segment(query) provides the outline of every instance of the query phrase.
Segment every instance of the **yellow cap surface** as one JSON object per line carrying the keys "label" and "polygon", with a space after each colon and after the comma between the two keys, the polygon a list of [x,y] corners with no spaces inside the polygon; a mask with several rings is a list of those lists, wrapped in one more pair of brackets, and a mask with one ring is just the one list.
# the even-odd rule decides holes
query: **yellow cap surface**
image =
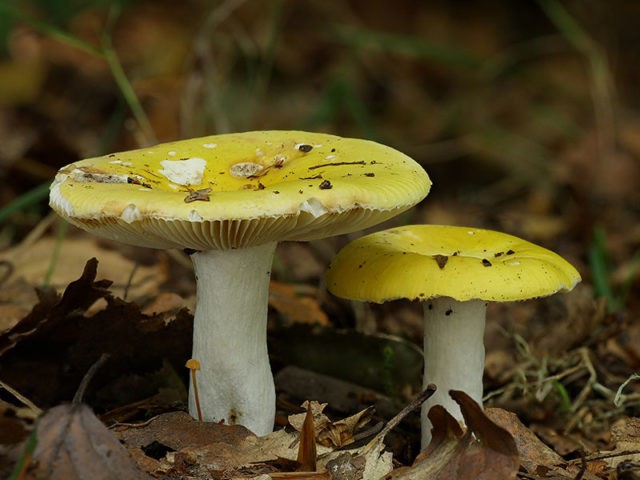
{"label": "yellow cap surface", "polygon": [[278,240],[309,240],[366,228],[392,217],[416,204],[428,194],[431,184],[425,170],[409,157],[389,147],[370,141],[297,131],[258,131],[205,137],[162,144],[149,148],[117,153],[76,162],[61,169],[51,187],[50,204],[60,215],[79,227],[105,237],[132,244],[163,248],[224,249],[255,245]]}
{"label": "yellow cap surface", "polygon": [[364,301],[382,302],[399,298],[422,299],[445,296],[462,301],[477,299],[492,301],[514,301],[550,295],[561,290],[570,290],[582,279],[576,269],[560,256],[549,250],[508,234],[482,229],[452,226],[426,225],[410,225],[373,233],[350,243],[339,252],[332,262],[326,276],[328,289],[337,296]]}

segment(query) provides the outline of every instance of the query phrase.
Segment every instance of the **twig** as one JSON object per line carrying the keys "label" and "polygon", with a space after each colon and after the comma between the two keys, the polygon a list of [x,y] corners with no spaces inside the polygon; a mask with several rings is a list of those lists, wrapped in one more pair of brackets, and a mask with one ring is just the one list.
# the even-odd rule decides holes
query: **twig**
{"label": "twig", "polygon": [[581,480],[583,477],[587,469],[587,464],[584,452],[580,449],[578,453],[579,453],[581,462],[581,466],[579,471],[574,478],[574,480]]}
{"label": "twig", "polygon": [[99,368],[101,368],[108,359],[110,355],[104,352],[100,357],[89,369],[84,376],[76,392],[72,401],[72,405],[75,406],[79,405],[83,400],[84,395],[89,383],[92,379]]}
{"label": "twig", "polygon": [[574,401],[571,407],[571,411],[574,412],[583,404],[589,394],[593,389],[594,386],[597,382],[597,374],[590,358],[587,348],[579,348],[579,352],[582,358],[582,363],[586,368],[589,373],[589,378],[588,380]]}
{"label": "twig", "polygon": [[436,392],[436,386],[433,384],[429,384],[421,394],[413,400],[390,420],[387,423],[373,439],[364,447],[364,451],[369,451],[375,447],[378,443],[382,441],[389,432],[394,428],[410,413],[419,407]]}
{"label": "twig", "polygon": [[34,403],[12,387],[1,380],[0,381],[0,387],[10,393],[14,397],[27,407],[28,409],[32,411],[35,417],[40,416],[43,412],[43,410],[36,406]]}
{"label": "twig", "polygon": [[623,392],[624,389],[630,382],[640,380],[640,375],[633,373],[622,383],[616,392],[613,402],[616,407],[620,407],[624,403],[626,399],[630,397],[629,395],[624,395]]}
{"label": "twig", "polygon": [[123,300],[127,300],[130,288],[132,285],[133,278],[138,269],[140,264],[136,261],[131,271],[127,280],[123,293]]}

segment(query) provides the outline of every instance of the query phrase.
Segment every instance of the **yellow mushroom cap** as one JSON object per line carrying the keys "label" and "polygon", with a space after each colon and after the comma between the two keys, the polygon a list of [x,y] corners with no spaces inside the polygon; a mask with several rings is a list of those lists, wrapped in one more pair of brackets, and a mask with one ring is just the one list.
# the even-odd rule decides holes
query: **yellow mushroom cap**
{"label": "yellow mushroom cap", "polygon": [[409,157],[389,147],[370,141],[299,131],[257,131],[204,137],[161,144],[152,147],[107,155],[75,162],[61,169],[51,187],[50,204],[60,215],[79,227],[105,237],[132,244],[160,248],[226,249],[257,245],[277,240],[310,240],[366,228],[392,217],[413,206],[428,194],[431,183],[425,171]]}
{"label": "yellow mushroom cap", "polygon": [[352,242],[343,248],[332,261],[326,275],[328,289],[337,296],[364,301],[382,302],[399,298],[422,299],[444,296],[463,301],[478,299],[489,301],[515,301],[550,295],[562,290],[570,290],[582,279],[576,269],[560,256],[549,250],[511,235],[489,230],[454,226],[424,225],[410,225],[373,233]]}

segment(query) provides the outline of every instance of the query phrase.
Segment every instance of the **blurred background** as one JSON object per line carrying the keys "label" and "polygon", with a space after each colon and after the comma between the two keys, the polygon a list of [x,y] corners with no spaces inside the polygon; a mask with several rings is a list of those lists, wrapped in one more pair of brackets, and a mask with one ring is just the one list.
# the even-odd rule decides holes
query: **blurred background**
{"label": "blurred background", "polygon": [[[558,411],[575,420],[571,433],[596,441],[609,425],[612,395],[640,364],[639,284],[640,240],[640,60],[640,3],[624,1],[396,1],[246,0],[205,1],[4,0],[0,5],[0,249],[3,271],[2,328],[8,328],[26,314],[36,301],[30,287],[50,284],[62,288],[78,275],[87,257],[98,256],[101,274],[142,304],[151,301],[162,291],[178,293],[188,305],[194,291],[187,261],[174,255],[136,250],[91,239],[57,221],[47,207],[48,185],[59,167],[82,158],[182,138],[256,129],[305,129],[376,140],[408,153],[426,169],[435,184],[428,198],[414,210],[378,228],[407,223],[442,223],[492,228],[517,235],[560,253],[580,270],[584,282],[569,296],[490,308],[486,383],[491,401],[520,413],[529,424],[545,425]],[[369,333],[390,333],[420,344],[420,306],[405,301],[382,305],[352,305],[325,294],[321,274],[337,249],[360,234],[308,244],[281,244],[273,276],[281,299],[309,298],[306,308],[273,303],[276,327],[285,323],[311,323]],[[640,401],[631,382],[625,404],[615,406],[620,415],[637,413]],[[137,290],[124,288],[139,263]],[[282,353],[278,366],[295,363]],[[123,263],[103,259],[116,252]]]}
{"label": "blurred background", "polygon": [[[531,240],[556,242],[575,240],[588,243],[596,228],[624,231],[625,256],[633,252],[640,234],[633,228],[638,198],[638,128],[636,88],[640,76],[635,25],[640,9],[636,2],[500,2],[370,2],[272,1],[34,1],[5,1],[0,19],[0,160],[2,168],[0,202],[5,205],[50,179],[60,166],[83,157],[187,137],[255,129],[309,129],[377,140],[404,151],[421,163],[434,179],[434,189],[415,220],[492,226],[520,233]],[[4,241],[11,241],[33,225],[24,215],[2,231]],[[34,205],[33,214],[44,214],[46,201]]]}

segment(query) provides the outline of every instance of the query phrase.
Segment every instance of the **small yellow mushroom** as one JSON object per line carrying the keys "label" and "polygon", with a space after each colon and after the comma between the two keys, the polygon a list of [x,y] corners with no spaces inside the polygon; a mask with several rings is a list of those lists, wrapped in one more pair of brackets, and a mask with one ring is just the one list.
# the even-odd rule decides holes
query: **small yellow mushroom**
{"label": "small yellow mushroom", "polygon": [[202,423],[202,416],[197,386],[196,375],[196,371],[199,371],[201,369],[200,362],[195,359],[188,359],[185,365],[186,367],[191,370],[191,377],[193,388],[198,419]]}

